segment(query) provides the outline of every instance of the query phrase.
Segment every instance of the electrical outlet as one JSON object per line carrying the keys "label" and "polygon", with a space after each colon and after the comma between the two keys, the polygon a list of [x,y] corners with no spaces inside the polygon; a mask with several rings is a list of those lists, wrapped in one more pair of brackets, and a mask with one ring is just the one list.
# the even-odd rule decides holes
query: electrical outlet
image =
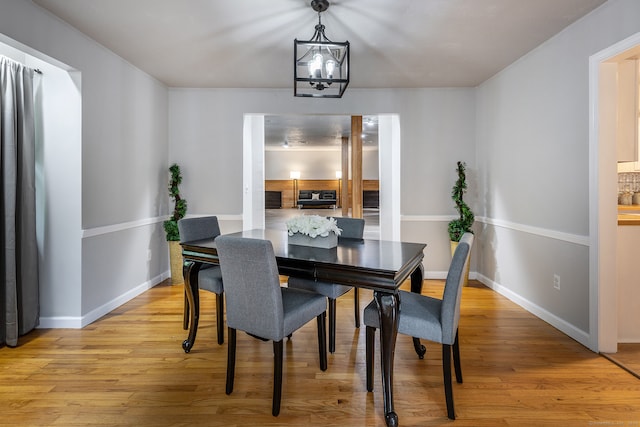
{"label": "electrical outlet", "polygon": [[149,249],[148,248],[147,255],[147,261],[151,261],[152,259],[152,251]]}
{"label": "electrical outlet", "polygon": [[553,286],[556,290],[560,290],[560,277],[558,274],[554,274],[553,277]]}

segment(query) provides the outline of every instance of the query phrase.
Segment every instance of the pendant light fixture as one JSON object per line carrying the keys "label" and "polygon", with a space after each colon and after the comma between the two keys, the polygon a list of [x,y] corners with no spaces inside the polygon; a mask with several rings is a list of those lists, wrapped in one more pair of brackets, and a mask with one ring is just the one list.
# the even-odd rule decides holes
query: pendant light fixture
{"label": "pendant light fixture", "polygon": [[318,23],[315,27],[315,33],[309,41],[294,40],[294,96],[301,97],[334,98],[341,98],[349,82],[349,42],[333,42],[325,36],[325,27],[321,22],[321,13],[327,10],[329,6],[329,0],[312,0],[311,5],[312,9],[318,13]]}

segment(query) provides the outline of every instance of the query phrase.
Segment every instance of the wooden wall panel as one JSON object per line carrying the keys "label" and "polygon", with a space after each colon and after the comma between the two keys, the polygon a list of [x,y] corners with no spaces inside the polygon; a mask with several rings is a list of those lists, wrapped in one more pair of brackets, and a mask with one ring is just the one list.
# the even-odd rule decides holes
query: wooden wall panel
{"label": "wooden wall panel", "polygon": [[[289,208],[294,207],[293,190],[293,180],[289,179],[283,180],[265,180],[265,191],[280,191],[282,194],[282,208]],[[337,179],[323,180],[308,180],[300,179],[298,182],[298,190],[338,190],[339,181]],[[363,180],[363,191],[374,191],[379,190],[379,180]],[[349,181],[348,186],[349,198],[351,198],[351,181]]]}
{"label": "wooden wall panel", "polygon": [[282,194],[282,208],[289,208],[294,207],[293,190],[293,180],[289,179],[284,180],[265,180],[265,191],[280,191]]}

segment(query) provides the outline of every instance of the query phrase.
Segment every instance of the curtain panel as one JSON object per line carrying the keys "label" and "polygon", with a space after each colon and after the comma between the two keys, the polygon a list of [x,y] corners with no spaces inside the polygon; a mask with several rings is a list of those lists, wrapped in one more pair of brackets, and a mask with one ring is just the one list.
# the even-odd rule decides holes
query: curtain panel
{"label": "curtain panel", "polygon": [[36,239],[35,190],[35,136],[33,86],[34,70],[0,55],[0,209],[2,213],[0,233],[0,300],[0,346],[18,346],[18,336],[24,335],[38,325],[39,317],[38,253]]}

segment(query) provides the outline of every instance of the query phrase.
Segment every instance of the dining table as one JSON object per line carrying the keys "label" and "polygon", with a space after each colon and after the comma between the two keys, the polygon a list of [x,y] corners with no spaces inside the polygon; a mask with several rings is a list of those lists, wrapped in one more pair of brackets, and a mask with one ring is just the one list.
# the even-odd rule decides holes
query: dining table
{"label": "dining table", "polygon": [[[421,292],[423,279],[423,261],[426,244],[420,243],[380,240],[339,238],[337,246],[329,249],[289,244],[287,230],[265,229],[254,229],[227,234],[232,236],[268,240],[272,243],[280,275],[312,279],[372,290],[380,316],[380,353],[385,421],[387,426],[398,426],[398,417],[394,410],[393,397],[393,376],[394,356],[400,309],[399,288],[406,280],[410,280],[412,292]],[[199,311],[198,273],[203,264],[219,264],[214,237],[200,240],[181,243],[184,267],[185,290],[189,308],[189,333],[182,345],[184,352],[189,353],[194,345],[198,327]],[[418,351],[419,341],[414,338],[414,345]]]}

